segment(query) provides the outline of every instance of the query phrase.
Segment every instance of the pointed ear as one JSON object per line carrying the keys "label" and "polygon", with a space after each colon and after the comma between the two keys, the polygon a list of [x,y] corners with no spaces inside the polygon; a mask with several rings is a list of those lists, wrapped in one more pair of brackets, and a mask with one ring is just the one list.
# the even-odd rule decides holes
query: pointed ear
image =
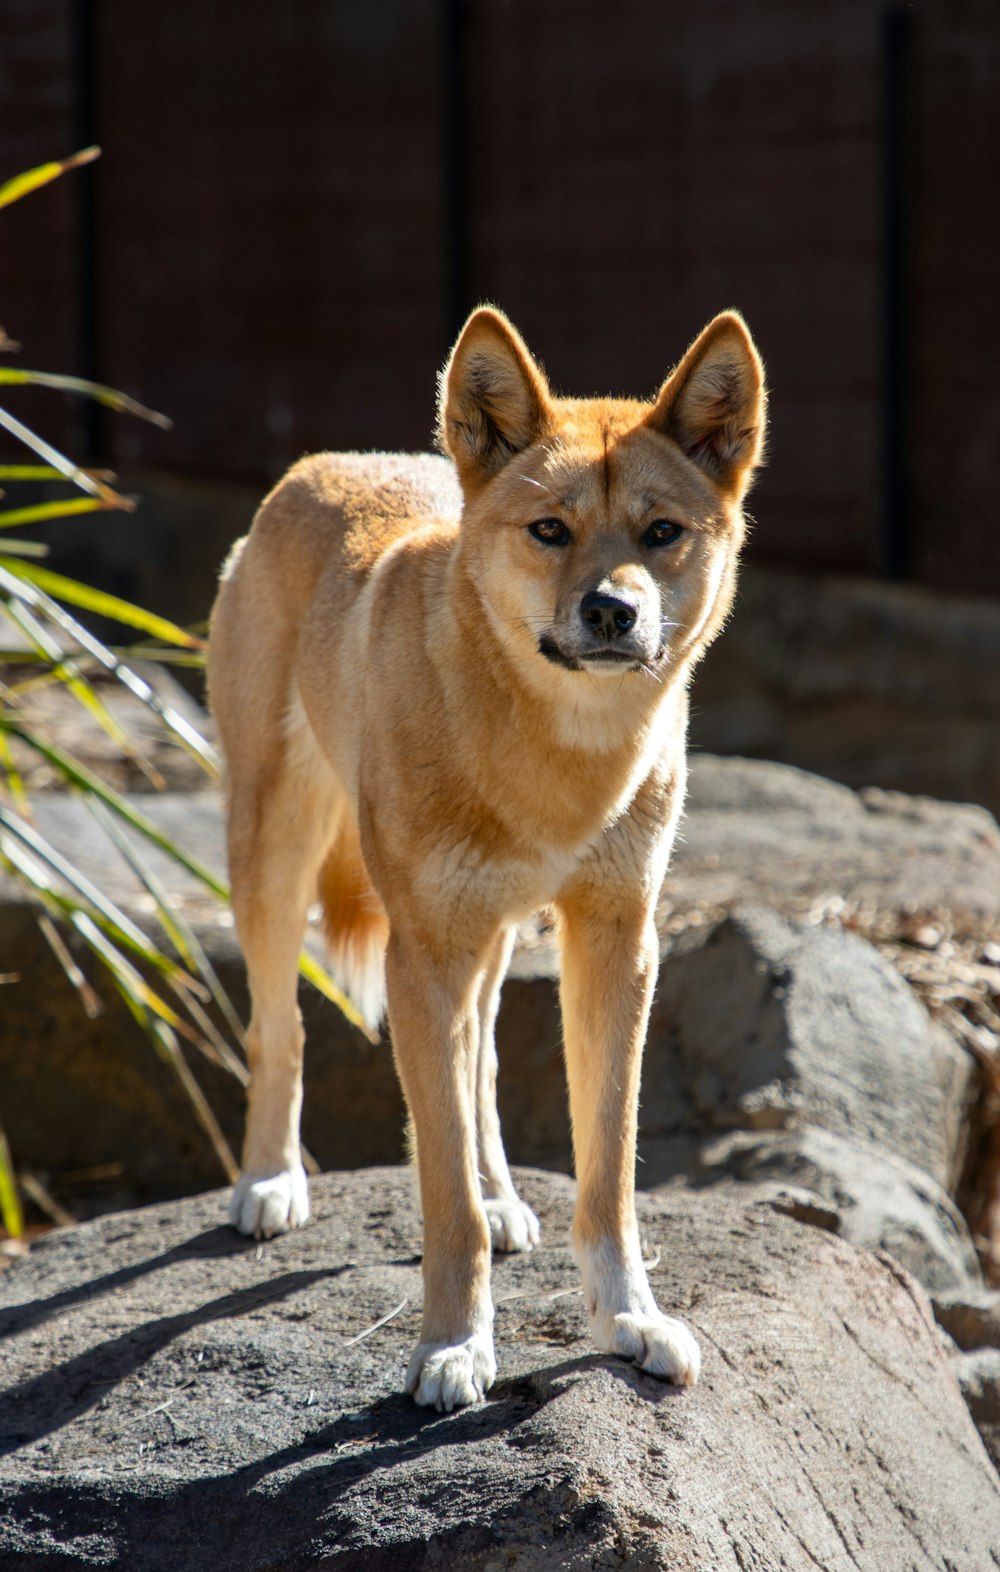
{"label": "pointed ear", "polygon": [[741,498],[762,455],[766,418],[766,396],[763,365],[744,321],[736,311],[727,311],[716,317],[697,338],[663,386],[646,424],[673,439],[690,458],[726,491]]}
{"label": "pointed ear", "polygon": [[440,379],[438,438],[441,446],[455,461],[463,486],[480,486],[502,469],[512,456],[528,447],[548,425],[551,412],[549,390],[544,376],[514,328],[503,314],[491,308],[480,308],[469,316]]}

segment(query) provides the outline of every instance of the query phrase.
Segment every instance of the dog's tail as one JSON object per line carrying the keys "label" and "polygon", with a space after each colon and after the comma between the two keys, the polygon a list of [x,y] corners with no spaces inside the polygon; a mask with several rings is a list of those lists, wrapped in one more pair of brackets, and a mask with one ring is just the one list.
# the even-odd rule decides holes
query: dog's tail
{"label": "dog's tail", "polygon": [[369,1028],[376,1031],[385,1014],[385,952],[389,934],[389,923],[383,907],[371,883],[361,850],[356,826],[344,817],[319,873],[318,892],[323,911],[323,926],[329,949],[329,967],[336,981],[354,1004]]}

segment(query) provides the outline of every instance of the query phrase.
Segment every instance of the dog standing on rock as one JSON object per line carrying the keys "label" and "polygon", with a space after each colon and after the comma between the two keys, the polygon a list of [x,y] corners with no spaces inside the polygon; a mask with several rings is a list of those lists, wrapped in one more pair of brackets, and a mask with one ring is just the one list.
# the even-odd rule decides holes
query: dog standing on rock
{"label": "dog standing on rock", "polygon": [[561,999],[578,1189],[574,1240],[594,1343],[680,1385],[698,1379],[700,1351],[689,1329],[656,1308],[642,1262],[633,1203],[639,1068],[659,951],[652,919],[684,794],[687,691],[692,669],[728,615],[743,532],[742,501],[763,446],[765,397],[761,362],[742,318],[730,311],[713,319],[652,401],[557,398],[512,325],[497,310],[478,309],[465,325],[441,380],[439,441],[449,457],[321,454],[299,462],[272,492],[226,565],[212,620],[209,689],[227,763],[229,856],[234,911],[252,988],[249,1101],[242,1174],[233,1194],[232,1219],[244,1233],[267,1237],[307,1221],[309,1194],[299,1152],[303,1035],[297,1005],[297,963],[310,905],[320,893],[334,974],[373,1024],[387,1005],[395,1058],[415,1129],[424,1227],[422,1332],[406,1380],[418,1403],[448,1409],[481,1399],[495,1377],[489,1251],[531,1249],[539,1224],[512,1184],[496,1113],[494,1023],[516,924],[544,904],[555,906],[561,950]]}

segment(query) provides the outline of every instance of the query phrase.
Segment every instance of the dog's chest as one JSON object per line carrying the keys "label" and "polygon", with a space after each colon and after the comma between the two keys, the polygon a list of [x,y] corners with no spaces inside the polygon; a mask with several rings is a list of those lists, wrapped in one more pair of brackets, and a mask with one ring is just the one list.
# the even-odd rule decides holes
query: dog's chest
{"label": "dog's chest", "polygon": [[521,920],[556,897],[594,849],[586,843],[555,848],[547,847],[514,855],[498,855],[466,840],[433,853],[425,862],[418,877],[422,895],[431,901],[470,914],[482,913],[499,920]]}

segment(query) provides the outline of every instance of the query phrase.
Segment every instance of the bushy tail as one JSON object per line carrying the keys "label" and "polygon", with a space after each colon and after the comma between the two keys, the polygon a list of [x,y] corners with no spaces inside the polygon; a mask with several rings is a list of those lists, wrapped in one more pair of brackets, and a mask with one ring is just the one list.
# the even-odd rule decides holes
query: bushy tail
{"label": "bushy tail", "polygon": [[319,873],[318,891],[323,910],[323,926],[329,949],[330,972],[372,1030],[377,1029],[385,1013],[385,952],[389,934],[389,921],[367,873],[354,822],[342,822]]}

